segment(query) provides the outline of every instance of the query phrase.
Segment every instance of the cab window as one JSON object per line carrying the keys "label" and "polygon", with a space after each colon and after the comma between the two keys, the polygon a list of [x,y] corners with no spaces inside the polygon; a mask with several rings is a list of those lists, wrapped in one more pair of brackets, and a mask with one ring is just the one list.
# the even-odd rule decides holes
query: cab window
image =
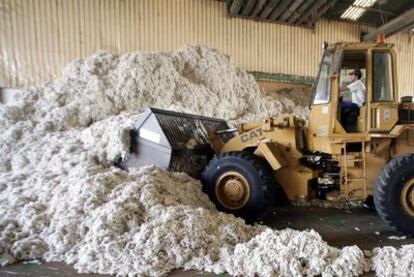
{"label": "cab window", "polygon": [[[339,87],[343,87],[351,83],[352,83],[351,74],[355,69],[359,69],[362,74],[361,79],[360,79],[366,87],[366,52],[350,51],[345,51],[343,57],[342,65],[340,72],[340,82]],[[352,101],[351,91],[346,90],[341,92],[340,96],[342,101]]]}
{"label": "cab window", "polygon": [[394,86],[393,81],[392,58],[390,52],[374,52],[373,55],[373,101],[379,102],[384,101],[393,101],[394,97],[394,93],[393,88]]}
{"label": "cab window", "polygon": [[332,63],[333,55],[328,51],[326,51],[323,58],[320,68],[318,79],[314,96],[313,104],[325,104],[329,102],[330,100],[330,76],[332,67]]}

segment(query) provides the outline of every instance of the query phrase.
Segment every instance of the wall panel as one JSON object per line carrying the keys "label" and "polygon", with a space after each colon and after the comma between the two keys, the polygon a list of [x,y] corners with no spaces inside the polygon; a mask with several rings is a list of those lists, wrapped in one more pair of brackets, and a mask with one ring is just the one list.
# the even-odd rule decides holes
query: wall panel
{"label": "wall panel", "polygon": [[[304,76],[314,76],[320,59],[322,42],[351,41],[358,41],[360,32],[371,30],[366,26],[334,21],[320,20],[314,30],[273,23],[267,23],[226,16],[225,2],[209,0],[0,0],[0,87],[22,87],[48,81],[54,78],[67,63],[74,59],[87,56],[99,49],[107,49],[117,54],[136,50],[163,51],[175,49],[186,43],[201,43],[217,49],[229,55],[246,70],[299,75]],[[414,62],[414,47],[409,34],[401,33],[389,39],[397,45],[398,58],[399,84],[401,94],[414,94],[414,73],[412,69]]]}

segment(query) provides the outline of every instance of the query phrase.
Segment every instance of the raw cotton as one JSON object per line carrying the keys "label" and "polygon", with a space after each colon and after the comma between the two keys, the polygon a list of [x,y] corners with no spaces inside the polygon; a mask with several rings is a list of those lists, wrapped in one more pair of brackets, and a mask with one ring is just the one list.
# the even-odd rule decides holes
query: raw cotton
{"label": "raw cotton", "polygon": [[289,99],[294,105],[296,109],[304,108],[309,106],[312,96],[313,91],[311,85],[296,85],[292,86],[286,83],[282,88],[269,90],[264,92],[264,94],[270,96],[277,101],[281,100],[284,102],[289,102],[285,100],[285,98]]}
{"label": "raw cotton", "polygon": [[244,275],[281,276],[316,275],[334,276],[338,275],[355,276],[366,270],[366,262],[360,249],[355,246],[339,249],[328,246],[315,231],[272,230],[263,226],[248,226],[240,219],[218,212],[201,189],[201,183],[184,174],[167,172],[150,166],[127,172],[113,166],[114,161],[125,157],[129,149],[129,132],[143,108],[148,105],[186,111],[233,120],[256,119],[264,115],[275,115],[284,111],[283,104],[259,96],[259,91],[253,79],[230,61],[228,57],[206,47],[188,46],[171,53],[136,53],[114,56],[106,52],[100,52],[88,58],[76,61],[67,66],[60,77],[51,83],[30,89],[10,105],[0,105],[0,264],[4,266],[17,261],[39,259],[50,261],[63,261],[73,265],[80,272],[93,272],[123,275],[156,276],[164,275],[176,268],[193,269]]}
{"label": "raw cotton", "polygon": [[314,199],[299,199],[298,200],[294,200],[291,204],[295,206],[304,207],[311,207],[309,206],[324,208],[330,208],[342,210],[349,210],[365,208],[369,208],[369,206],[364,202],[366,201],[354,201],[334,202],[326,200]]}
{"label": "raw cotton", "polygon": [[380,248],[375,248],[373,251],[373,256],[372,260],[373,264],[373,268],[378,276],[390,277],[394,277],[413,276],[414,270],[414,245],[403,245],[398,249],[389,246]]}
{"label": "raw cotton", "polygon": [[28,120],[38,123],[48,130],[63,130],[74,127],[87,127],[92,123],[123,111],[140,112],[149,106],[170,109],[226,119],[234,123],[287,113],[296,112],[298,116],[307,116],[308,109],[296,109],[291,100],[282,97],[277,101],[263,95],[253,77],[239,68],[225,55],[203,46],[186,46],[174,52],[164,53],[138,52],[116,56],[104,51],[98,52],[88,58],[77,60],[66,66],[60,77],[51,83],[28,90],[19,100],[18,107],[26,112],[17,114],[14,120]]}
{"label": "raw cotton", "polygon": [[226,271],[232,275],[239,276],[315,276],[319,275],[326,276],[357,276],[368,270],[368,266],[365,260],[363,252],[357,246],[346,247],[341,250],[328,246],[322,239],[319,234],[314,231],[298,231],[287,229],[280,231],[272,230],[267,228],[263,232],[251,239],[246,243],[239,243],[232,251],[225,249],[222,254]]}
{"label": "raw cotton", "polygon": [[391,240],[404,240],[408,237],[404,236],[388,236],[388,239]]}

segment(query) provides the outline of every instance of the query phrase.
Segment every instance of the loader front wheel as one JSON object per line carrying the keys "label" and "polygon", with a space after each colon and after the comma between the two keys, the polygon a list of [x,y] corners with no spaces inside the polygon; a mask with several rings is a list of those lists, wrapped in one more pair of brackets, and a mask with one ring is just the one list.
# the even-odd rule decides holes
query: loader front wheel
{"label": "loader front wheel", "polygon": [[414,235],[414,154],[405,154],[390,161],[384,168],[378,177],[374,193],[374,201],[376,209],[381,218],[387,222],[394,230],[409,235]]}
{"label": "loader front wheel", "polygon": [[203,189],[209,196],[212,201],[219,210],[239,216],[253,222],[257,218],[267,209],[273,204],[276,186],[272,171],[269,165],[259,157],[250,152],[231,152],[214,157],[207,166],[202,174],[201,181],[203,185]]}

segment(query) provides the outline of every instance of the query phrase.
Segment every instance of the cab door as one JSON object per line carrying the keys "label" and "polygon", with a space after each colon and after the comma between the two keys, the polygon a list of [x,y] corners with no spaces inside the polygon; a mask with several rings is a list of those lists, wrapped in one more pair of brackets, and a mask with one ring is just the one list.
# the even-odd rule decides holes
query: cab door
{"label": "cab door", "polygon": [[382,132],[388,132],[394,127],[398,120],[398,102],[396,98],[397,96],[397,82],[394,62],[395,64],[395,54],[392,50],[374,50],[370,51],[371,59],[371,78],[370,83],[371,93],[368,94],[369,108],[368,119],[369,133]]}
{"label": "cab door", "polygon": [[330,50],[326,49],[320,65],[320,69],[315,84],[314,93],[310,107],[311,109],[309,118],[308,139],[308,145],[313,149],[320,151],[329,153],[330,149],[330,145],[327,142],[332,131],[332,119],[336,113],[336,109],[337,101],[336,97],[338,88],[338,70],[342,56],[343,51],[340,49],[332,53]]}

